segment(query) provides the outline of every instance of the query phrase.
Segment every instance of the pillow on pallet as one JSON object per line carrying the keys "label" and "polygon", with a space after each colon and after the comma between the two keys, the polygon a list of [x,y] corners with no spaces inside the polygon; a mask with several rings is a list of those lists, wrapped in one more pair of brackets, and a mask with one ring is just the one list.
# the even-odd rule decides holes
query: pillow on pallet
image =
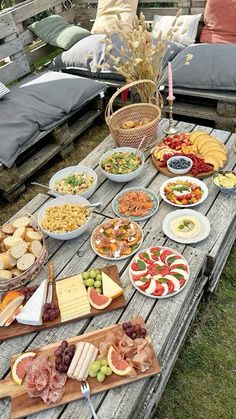
{"label": "pillow on pallet", "polygon": [[200,42],[207,43],[236,43],[236,0],[226,0],[222,1],[218,0],[208,0],[205,8],[204,15],[204,19],[205,25],[201,34]]}
{"label": "pillow on pallet", "polygon": [[[199,22],[202,15],[198,14],[199,15],[181,15],[177,20],[177,25],[174,25],[179,28],[176,32],[173,40],[187,46],[195,42],[196,40]],[[174,16],[163,16],[155,15],[153,25],[153,31],[155,38],[161,37],[163,40],[168,38],[168,32],[172,27],[172,25],[176,17]],[[178,26],[182,21],[182,25]]]}
{"label": "pillow on pallet", "polygon": [[77,42],[82,39],[90,35],[90,32],[83,28],[69,23],[62,17],[58,15],[52,15],[34,23],[29,26],[29,28],[37,37],[41,39],[45,42],[51,45],[67,50]]}
{"label": "pillow on pallet", "polygon": [[117,27],[118,15],[119,13],[119,19],[123,29],[125,31],[129,30],[135,18],[138,4],[138,0],[99,0],[97,7],[97,12],[95,21],[91,31],[92,34],[102,34],[105,32],[113,33],[111,32],[117,32]]}
{"label": "pillow on pallet", "polygon": [[[195,44],[197,45],[190,46],[184,49],[172,62],[172,67],[178,67],[173,73],[173,79],[174,87],[181,87],[195,89],[219,90],[236,91],[236,45],[232,44]],[[185,54],[193,54],[193,58],[188,65],[179,66],[180,62],[184,62]]]}
{"label": "pillow on pallet", "polygon": [[0,100],[7,94],[11,91],[4,85],[4,84],[0,82]]}

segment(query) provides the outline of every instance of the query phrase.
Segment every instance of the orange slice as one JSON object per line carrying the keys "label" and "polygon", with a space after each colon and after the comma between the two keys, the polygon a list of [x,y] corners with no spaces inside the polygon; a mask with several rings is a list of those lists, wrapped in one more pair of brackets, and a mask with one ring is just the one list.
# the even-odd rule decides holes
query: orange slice
{"label": "orange slice", "polygon": [[122,358],[119,354],[114,348],[113,346],[110,346],[108,353],[108,358],[107,356],[109,366],[114,373],[120,376],[124,376],[129,374],[130,373],[132,369],[131,367],[126,360]]}
{"label": "orange slice", "polygon": [[25,369],[27,365],[36,355],[36,353],[32,352],[28,352],[21,354],[16,360],[13,365],[12,368],[11,372],[13,380],[16,384],[21,385],[25,376],[26,372]]}

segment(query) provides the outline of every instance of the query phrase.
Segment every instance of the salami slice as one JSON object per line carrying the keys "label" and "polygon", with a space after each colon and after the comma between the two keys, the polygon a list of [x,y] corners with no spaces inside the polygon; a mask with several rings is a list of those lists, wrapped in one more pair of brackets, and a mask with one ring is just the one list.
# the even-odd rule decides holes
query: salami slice
{"label": "salami slice", "polygon": [[59,373],[53,366],[51,377],[50,384],[50,388],[56,389],[60,388],[64,386],[67,380],[67,374],[65,373]]}

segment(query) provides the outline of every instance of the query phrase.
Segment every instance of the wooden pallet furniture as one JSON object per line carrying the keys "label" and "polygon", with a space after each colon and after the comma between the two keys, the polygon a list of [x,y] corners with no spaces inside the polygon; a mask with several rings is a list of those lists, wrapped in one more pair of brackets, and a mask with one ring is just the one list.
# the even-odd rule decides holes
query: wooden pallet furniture
{"label": "wooden pallet furniture", "polygon": [[[152,410],[161,397],[181,347],[204,294],[209,289],[212,293],[219,282],[219,275],[222,270],[233,243],[236,219],[235,197],[231,194],[227,195],[217,189],[210,178],[204,181],[209,189],[209,198],[196,209],[209,217],[212,228],[210,236],[204,241],[194,246],[180,245],[166,238],[161,229],[163,217],[174,208],[162,201],[157,213],[152,218],[141,223],[144,230],[144,239],[143,248],[158,244],[171,247],[182,253],[190,264],[191,277],[186,287],[175,297],[163,300],[155,300],[144,296],[134,289],[129,279],[129,259],[117,262],[128,307],[92,319],[88,319],[0,343],[1,360],[0,367],[0,377],[5,377],[9,372],[8,361],[11,355],[38,347],[56,341],[94,330],[141,315],[146,321],[149,333],[161,364],[162,371],[160,375],[121,387],[92,397],[99,418],[127,419],[150,418]],[[102,201],[101,211],[95,214],[89,231],[77,239],[65,243],[48,238],[46,240],[49,250],[49,258],[53,263],[56,278],[70,275],[89,269],[104,266],[104,260],[94,254],[90,245],[90,235],[94,228],[105,219],[109,219],[114,216],[111,205],[112,198],[127,185],[107,181],[98,168],[98,157],[115,145],[109,136],[83,160],[82,164],[89,165],[96,170],[98,177],[98,188],[89,201],[93,202]],[[70,418],[87,419],[91,417],[86,401],[82,400],[47,411],[46,418],[65,419]],[[230,132],[222,131],[187,123],[174,121],[180,130],[192,131],[201,129],[218,137],[229,149],[228,169],[235,169],[235,156],[233,148],[234,139]],[[165,176],[157,172],[151,161],[150,155],[146,155],[145,169],[141,177],[130,182],[127,186],[139,186],[148,187],[158,193]],[[19,211],[18,215],[29,211],[37,216],[40,207],[51,198],[45,195],[39,194]],[[0,417],[9,417],[9,399],[0,400]],[[42,270],[32,282],[39,283],[45,278],[46,270]],[[159,127],[159,137],[163,136],[163,131],[168,124],[168,120],[162,120]],[[42,418],[42,413],[33,417],[37,419]],[[110,265],[115,262],[105,261]]]}

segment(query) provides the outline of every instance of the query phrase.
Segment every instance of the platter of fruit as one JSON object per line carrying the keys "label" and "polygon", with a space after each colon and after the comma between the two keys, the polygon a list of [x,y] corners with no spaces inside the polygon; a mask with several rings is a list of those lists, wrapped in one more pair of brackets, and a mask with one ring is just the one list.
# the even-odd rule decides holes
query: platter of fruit
{"label": "platter of fruit", "polygon": [[208,189],[206,185],[201,180],[187,176],[182,176],[166,180],[161,186],[160,191],[161,198],[166,202],[174,206],[179,207],[192,207],[204,202],[208,195]]}
{"label": "platter of fruit", "polygon": [[138,250],[142,243],[143,239],[143,233],[141,227],[135,222],[127,218],[115,218],[113,219],[106,220],[97,227],[94,230],[91,237],[91,244],[92,248],[97,255],[105,259],[112,260],[121,260],[131,256]]}
{"label": "platter of fruit", "polygon": [[11,417],[18,418],[34,414],[56,406],[77,400],[82,398],[81,385],[85,380],[89,385],[91,394],[94,394],[137,381],[160,373],[160,367],[143,318],[139,317],[126,322],[114,325],[60,342],[53,343],[43,347],[11,357],[11,374],[2,381],[0,387],[0,398],[11,397]]}
{"label": "platter of fruit", "polygon": [[[192,133],[182,133],[164,137],[164,138],[152,151],[152,162],[159,171],[167,176],[172,177],[176,174],[188,174],[188,176],[192,176],[203,179],[212,175],[216,171],[223,168],[227,161],[228,153],[226,146],[221,141],[214,137],[205,133],[204,131],[196,131]],[[182,173],[181,172],[171,171],[168,165],[168,160],[174,157],[181,159],[181,157],[187,157],[192,161],[192,165],[188,169],[186,165],[186,171]],[[182,161],[182,167],[180,163],[179,170],[184,169],[184,164]]]}
{"label": "platter of fruit", "polygon": [[132,284],[139,292],[146,296],[153,298],[166,298],[174,296],[181,291],[188,282],[190,273],[189,266],[184,257],[179,253],[171,248],[159,246],[155,246],[141,251],[135,255],[130,265],[129,273]]}
{"label": "platter of fruit", "polygon": [[110,265],[102,268],[90,270],[74,276],[60,279],[53,281],[52,302],[47,302],[48,279],[43,280],[40,285],[28,286],[16,291],[9,291],[3,295],[0,305],[0,339],[1,341],[30,333],[55,327],[67,322],[77,321],[84,318],[94,316],[125,307],[126,303],[124,296],[124,291],[121,285],[119,274],[116,265]]}

